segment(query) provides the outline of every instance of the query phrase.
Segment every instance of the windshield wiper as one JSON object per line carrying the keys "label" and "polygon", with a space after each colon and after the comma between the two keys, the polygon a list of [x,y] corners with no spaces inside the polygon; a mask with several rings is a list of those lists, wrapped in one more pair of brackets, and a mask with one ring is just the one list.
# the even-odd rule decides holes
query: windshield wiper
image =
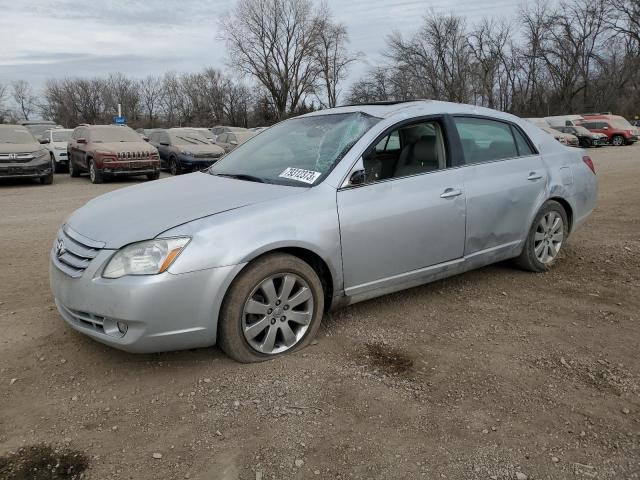
{"label": "windshield wiper", "polygon": [[265,183],[264,179],[261,178],[256,176],[245,174],[235,174],[217,173],[211,172],[211,174],[218,176],[236,179],[241,180],[250,181],[260,183]]}

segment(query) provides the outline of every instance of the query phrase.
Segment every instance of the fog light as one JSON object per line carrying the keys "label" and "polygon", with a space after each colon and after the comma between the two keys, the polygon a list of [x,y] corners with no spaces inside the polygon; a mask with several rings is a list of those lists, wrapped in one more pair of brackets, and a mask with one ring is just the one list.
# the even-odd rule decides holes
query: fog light
{"label": "fog light", "polygon": [[128,325],[124,322],[117,322],[117,327],[119,331],[123,336],[127,333],[128,327]]}

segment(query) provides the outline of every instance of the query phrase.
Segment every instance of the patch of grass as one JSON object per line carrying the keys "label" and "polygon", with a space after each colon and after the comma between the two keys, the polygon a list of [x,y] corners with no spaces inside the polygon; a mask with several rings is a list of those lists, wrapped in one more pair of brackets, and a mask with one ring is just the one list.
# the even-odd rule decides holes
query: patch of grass
{"label": "patch of grass", "polygon": [[414,361],[409,355],[393,347],[378,342],[376,343],[369,343],[365,344],[366,351],[369,363],[373,366],[389,374],[401,374],[409,372],[413,367]]}
{"label": "patch of grass", "polygon": [[66,449],[56,449],[46,444],[39,444],[22,448],[5,456],[0,457],[0,479],[5,480],[77,480],[83,478],[83,472],[89,467],[89,460],[82,452]]}

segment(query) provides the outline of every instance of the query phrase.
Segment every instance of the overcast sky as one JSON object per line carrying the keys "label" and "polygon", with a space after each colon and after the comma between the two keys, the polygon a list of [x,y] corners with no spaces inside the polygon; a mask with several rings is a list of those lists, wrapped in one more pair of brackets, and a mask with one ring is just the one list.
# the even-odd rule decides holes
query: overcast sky
{"label": "overcast sky", "polygon": [[[234,3],[229,0],[0,0],[0,84],[24,78],[39,88],[47,77],[82,76],[102,76],[112,72],[120,72],[141,78],[150,73],[162,73],[168,70],[183,71],[198,71],[208,66],[225,69],[225,44],[219,37],[218,21]],[[395,29],[409,34],[419,27],[423,15],[431,9],[440,12],[465,15],[471,23],[483,16],[513,18],[521,0],[327,0],[337,20],[346,25],[351,38],[351,49],[365,53],[367,60],[352,69],[350,81],[366,71],[367,65],[379,63],[379,52],[385,47],[385,37]]]}

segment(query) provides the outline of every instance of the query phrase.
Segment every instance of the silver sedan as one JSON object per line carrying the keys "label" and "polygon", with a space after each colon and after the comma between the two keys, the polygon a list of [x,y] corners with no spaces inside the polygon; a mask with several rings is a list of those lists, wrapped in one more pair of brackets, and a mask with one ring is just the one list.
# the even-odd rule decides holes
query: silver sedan
{"label": "silver sedan", "polygon": [[597,182],[593,164],[583,151],[563,146],[535,126],[512,115],[478,107],[433,101],[417,101],[340,107],[286,120],[243,144],[206,171],[125,188],[97,197],[71,215],[61,228],[51,250],[50,283],[58,310],[71,327],[105,344],[133,352],[150,352],[219,345],[232,358],[245,362],[261,361],[301,348],[312,340],[326,311],[508,259],[532,272],[542,272],[554,266],[568,237],[593,210],[597,195]]}

